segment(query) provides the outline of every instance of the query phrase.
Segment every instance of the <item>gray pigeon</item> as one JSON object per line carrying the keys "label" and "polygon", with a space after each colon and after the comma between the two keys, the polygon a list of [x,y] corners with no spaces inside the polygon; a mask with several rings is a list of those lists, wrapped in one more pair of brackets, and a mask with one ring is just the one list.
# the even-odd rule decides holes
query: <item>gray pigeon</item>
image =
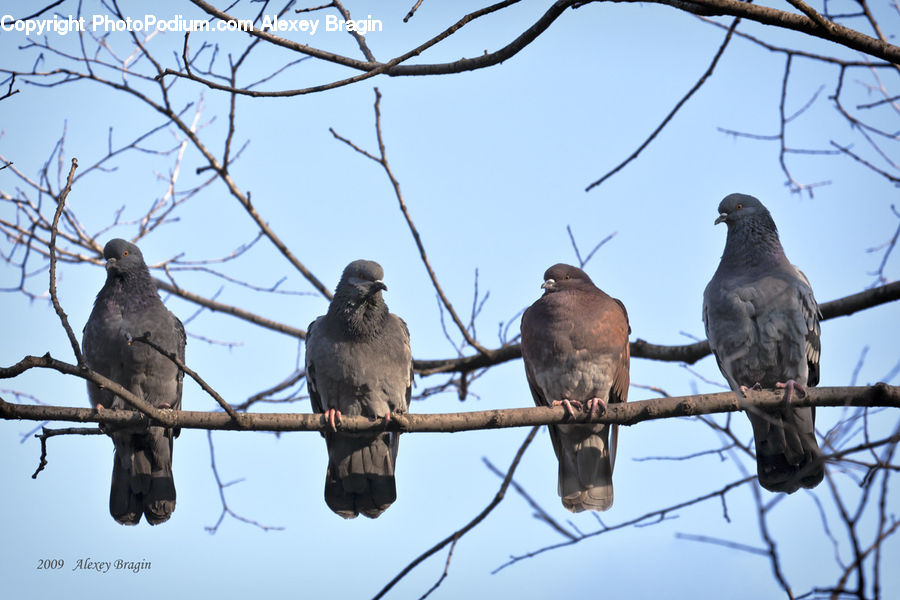
{"label": "gray pigeon", "polygon": [[[524,312],[521,323],[521,345],[527,378],[536,406],[564,406],[571,417],[575,418],[573,406],[595,414],[600,405],[605,409],[608,402],[626,402],[629,387],[630,329],[625,306],[595,286],[587,274],[579,268],[564,264],[555,264],[544,273],[543,296]],[[613,504],[612,475],[616,454],[617,428],[603,424],[581,425],[550,425],[551,440],[559,463],[558,490],[563,506],[572,512],[608,510]]]}
{"label": "gray pigeon", "polygon": [[[183,324],[163,304],[138,247],[122,239],[113,239],[105,245],[107,279],[97,298],[83,333],[83,350],[88,367],[116,382],[157,408],[181,409],[183,372],[173,362],[146,344],[130,342],[148,332],[151,341],[184,360],[186,339]],[[143,514],[152,526],[169,520],[175,508],[176,494],[172,470],[173,439],[179,432],[170,428],[152,426],[144,429],[108,429],[115,447],[110,497],[110,514],[121,524],[136,525]],[[130,405],[110,392],[88,382],[90,403],[97,409],[131,409]]]}
{"label": "gray pigeon", "polygon": [[385,287],[382,267],[374,261],[358,260],[349,264],[345,269],[326,314],[318,318],[309,326],[306,341],[306,374],[313,411],[324,414],[333,429],[325,434],[329,458],[324,494],[326,505],[343,518],[355,518],[359,513],[375,519],[396,500],[395,469],[400,434],[390,432],[355,434],[337,432],[342,415],[391,419],[389,415],[408,412],[413,376],[409,334],[405,321],[390,312],[382,297]]}
{"label": "gray pigeon", "polygon": [[[723,199],[718,208],[720,214],[715,223],[726,223],[728,229],[724,252],[717,270],[704,292],[703,318],[711,349],[732,390],[742,393],[748,388],[785,387],[785,403],[789,402],[795,391],[805,393],[805,386],[815,386],[819,380],[820,336],[820,312],[806,276],[788,261],[781,245],[775,224],[769,212],[757,198],[742,194],[731,194]],[[754,434],[760,485],[771,491],[792,493],[801,487],[812,488],[822,481],[824,474],[822,455],[814,431],[815,408],[783,407],[773,411],[747,410]]]}

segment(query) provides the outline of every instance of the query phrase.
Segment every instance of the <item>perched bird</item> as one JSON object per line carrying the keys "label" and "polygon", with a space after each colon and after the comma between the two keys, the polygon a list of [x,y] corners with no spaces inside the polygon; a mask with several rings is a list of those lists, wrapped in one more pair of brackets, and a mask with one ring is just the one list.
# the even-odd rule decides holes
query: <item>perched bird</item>
{"label": "perched bird", "polygon": [[391,415],[408,411],[413,376],[409,334],[405,321],[390,312],[382,297],[385,287],[382,267],[374,261],[358,260],[349,264],[345,269],[326,314],[318,318],[309,326],[306,341],[306,374],[313,411],[324,414],[332,429],[324,434],[329,457],[324,494],[326,505],[343,518],[355,518],[359,513],[375,519],[396,500],[395,470],[400,434],[389,432],[351,434],[337,431],[342,416],[362,416],[389,420]]}
{"label": "perched bird", "polygon": [[[630,352],[629,343],[630,326],[624,305],[595,286],[587,274],[579,268],[564,264],[556,264],[545,271],[542,296],[524,312],[521,323],[521,345],[527,378],[536,406],[564,406],[571,417],[575,417],[573,407],[585,410],[593,416],[601,405],[604,411],[608,402],[626,402],[628,393]],[[552,443],[559,463],[558,490],[563,506],[572,512],[608,510],[613,502],[612,475],[616,452],[617,428],[602,424],[549,425]]]}
{"label": "perched bird", "polygon": [[814,430],[815,408],[788,406],[795,391],[805,395],[805,386],[815,386],[819,380],[820,336],[820,312],[806,276],[787,260],[771,214],[757,198],[742,194],[730,194],[721,201],[716,224],[724,222],[727,226],[726,244],[719,266],[704,292],[703,317],[711,349],[732,390],[743,394],[748,388],[785,387],[784,406],[774,411],[746,409],[754,431],[759,483],[770,491],[792,493],[801,487],[814,488],[824,477],[824,465]]}
{"label": "perched bird", "polygon": [[[83,349],[86,362],[91,369],[114,381],[157,408],[181,409],[183,371],[168,358],[146,344],[131,341],[148,333],[151,341],[184,361],[186,337],[183,325],[163,304],[138,247],[122,239],[112,239],[105,247],[107,278],[95,301],[94,306],[83,332]],[[110,514],[121,524],[136,525],[143,514],[151,525],[156,525],[169,519],[175,508],[176,494],[172,470],[173,439],[179,432],[170,428],[151,426],[143,428],[107,429],[115,447],[110,497]],[[96,409],[131,409],[130,405],[109,391],[88,381],[88,392],[91,403]]]}

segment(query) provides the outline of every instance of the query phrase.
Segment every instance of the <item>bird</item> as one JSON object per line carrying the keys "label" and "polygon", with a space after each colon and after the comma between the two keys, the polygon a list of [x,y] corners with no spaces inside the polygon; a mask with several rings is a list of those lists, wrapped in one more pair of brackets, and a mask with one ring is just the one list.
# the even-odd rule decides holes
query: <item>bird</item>
{"label": "bird", "polygon": [[[575,419],[575,408],[585,411],[592,417],[609,403],[626,402],[629,388],[630,347],[629,342],[630,327],[625,304],[599,289],[582,269],[562,263],[551,266],[544,274],[543,295],[524,311],[521,322],[521,346],[527,380],[536,406],[564,406],[569,417]],[[549,425],[550,437],[559,464],[558,490],[563,506],[571,512],[608,510],[613,504],[612,476],[617,444],[617,427],[596,423]]]}
{"label": "bird", "polygon": [[777,410],[746,409],[754,434],[759,483],[769,491],[793,493],[801,487],[814,488],[824,478],[824,462],[815,435],[815,407],[790,407],[791,399],[819,382],[820,340],[820,311],[807,277],[787,259],[771,214],[756,197],[734,192],[720,202],[715,224],[724,223],[728,226],[725,247],[718,267],[704,292],[703,318],[710,347],[730,388],[743,396],[748,388],[784,388],[784,401]]}
{"label": "bird", "polygon": [[327,506],[342,518],[351,519],[361,514],[370,518],[378,518],[396,499],[395,471],[400,433],[386,431],[373,433],[350,433],[337,430],[343,416],[362,416],[389,421],[391,416],[408,412],[413,379],[409,329],[402,319],[389,311],[382,294],[387,288],[383,281],[384,271],[378,263],[370,260],[355,260],[345,267],[326,314],[313,321],[307,331],[305,364],[308,390],[314,412],[323,414],[327,424],[325,433],[328,458],[324,496]]}
{"label": "bird", "polygon": [[[87,367],[122,386],[154,407],[177,410],[181,408],[183,372],[174,362],[147,344],[132,341],[149,333],[149,339],[184,363],[186,339],[183,323],[163,305],[139,247],[123,239],[113,239],[105,245],[103,255],[106,260],[106,281],[98,294],[83,332],[83,353]],[[104,428],[113,441],[115,449],[110,493],[109,510],[115,520],[124,525],[137,525],[143,515],[152,526],[168,521],[175,509],[176,493],[172,469],[173,440],[180,430],[156,425],[138,428]],[[107,389],[88,381],[87,385],[90,402],[95,409],[131,409],[130,405]]]}

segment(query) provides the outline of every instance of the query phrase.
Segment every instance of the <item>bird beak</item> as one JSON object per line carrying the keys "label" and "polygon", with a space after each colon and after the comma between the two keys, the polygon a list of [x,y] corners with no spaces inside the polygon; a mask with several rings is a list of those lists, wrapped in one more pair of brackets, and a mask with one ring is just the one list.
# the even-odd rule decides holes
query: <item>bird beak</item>
{"label": "bird beak", "polygon": [[555,287],[556,281],[553,279],[548,279],[544,281],[544,282],[541,286],[541,288],[547,290],[551,289]]}
{"label": "bird beak", "polygon": [[105,266],[107,271],[108,271],[113,267],[114,267],[116,263],[116,259],[114,258],[109,258],[106,262]]}
{"label": "bird beak", "polygon": [[726,221],[727,217],[728,217],[727,213],[721,213],[718,217],[714,222],[715,225],[722,223],[722,222]]}
{"label": "bird beak", "polygon": [[387,291],[387,287],[382,280],[375,280],[371,285],[368,295],[371,296],[381,291]]}

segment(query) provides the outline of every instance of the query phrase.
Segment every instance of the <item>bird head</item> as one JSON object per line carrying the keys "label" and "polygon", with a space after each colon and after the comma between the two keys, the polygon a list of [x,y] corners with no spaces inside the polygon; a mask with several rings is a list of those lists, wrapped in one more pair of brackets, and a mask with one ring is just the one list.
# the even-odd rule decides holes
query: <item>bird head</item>
{"label": "bird head", "polygon": [[765,206],[756,198],[749,195],[737,193],[733,193],[725,197],[720,203],[718,209],[720,214],[714,223],[717,224],[725,222],[729,227],[740,220],[750,217],[765,215],[769,214]]}
{"label": "bird head", "polygon": [[541,287],[546,293],[550,293],[565,289],[581,284],[587,283],[593,286],[593,283],[588,275],[582,269],[563,263],[558,263],[547,269],[544,274],[544,281]]}
{"label": "bird head", "polygon": [[386,291],[387,287],[382,280],[384,275],[383,269],[377,262],[366,260],[357,260],[350,263],[344,270],[338,289],[345,291],[349,298],[356,301],[362,301],[378,297],[381,291]]}
{"label": "bird head", "polygon": [[105,246],[103,255],[106,260],[106,268],[109,275],[117,275],[122,273],[139,271],[146,268],[141,252],[137,246],[125,240],[116,238],[110,241]]}

